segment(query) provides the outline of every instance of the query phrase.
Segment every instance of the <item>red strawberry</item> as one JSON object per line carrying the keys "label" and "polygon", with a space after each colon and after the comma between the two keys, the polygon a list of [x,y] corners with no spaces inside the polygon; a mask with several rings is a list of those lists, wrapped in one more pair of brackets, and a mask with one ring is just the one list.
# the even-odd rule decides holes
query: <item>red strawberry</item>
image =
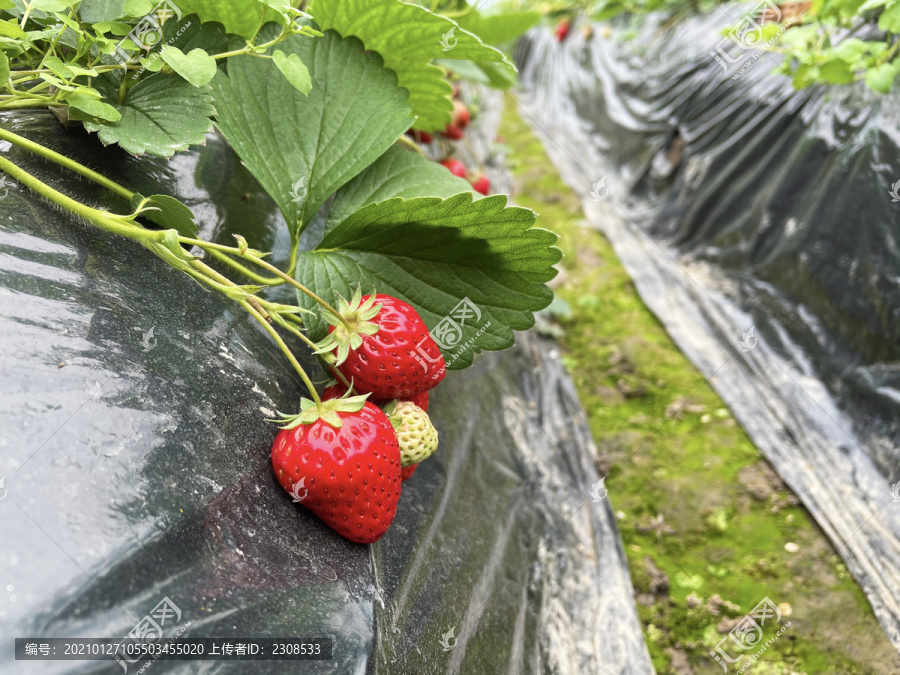
{"label": "red strawberry", "polygon": [[463,133],[462,129],[452,122],[446,126],[442,133],[446,137],[452,140],[459,140],[463,138]]}
{"label": "red strawberry", "polygon": [[384,294],[361,296],[358,287],[350,304],[341,297],[339,311],[342,318],[325,315],[330,324],[328,336],[320,343],[318,352],[352,384],[357,392],[381,399],[399,399],[433,388],[442,380],[446,372],[443,358],[426,325],[413,307],[399,299]]}
{"label": "red strawberry", "polygon": [[423,410],[427,411],[428,407],[429,397],[429,391],[426,390],[406,397],[403,399],[413,403]]}
{"label": "red strawberry", "polygon": [[440,163],[445,167],[455,176],[462,178],[466,178],[467,171],[465,165],[460,160],[454,159],[445,159]]}
{"label": "red strawberry", "polygon": [[470,113],[465,104],[459,101],[455,101],[453,105],[453,124],[463,130],[470,122]]}
{"label": "red strawberry", "polygon": [[486,175],[480,174],[471,181],[471,184],[474,190],[484,195],[488,195],[490,191],[490,180]]}
{"label": "red strawberry", "polygon": [[278,482],[300,503],[311,510],[330,527],[346,538],[358,543],[373,543],[383,535],[394,520],[401,491],[401,463],[398,442],[389,419],[380,409],[359,397],[323,402],[320,407],[305,398],[301,403],[302,413],[283,419],[289,423],[275,438],[272,453],[273,468]]}
{"label": "red strawberry", "polygon": [[416,142],[424,144],[431,144],[433,140],[432,135],[426,132],[411,129],[405,133],[413,138]]}
{"label": "red strawberry", "polygon": [[347,392],[347,388],[339,381],[329,386],[324,389],[321,395],[321,400],[324,401],[342,398]]}
{"label": "red strawberry", "polygon": [[567,19],[559,22],[555,29],[555,34],[557,39],[560,43],[564,41],[568,34],[570,29],[570,23]]}
{"label": "red strawberry", "polygon": [[406,467],[402,467],[401,472],[401,482],[404,482],[410,478],[415,472],[418,467],[418,464],[413,464]]}

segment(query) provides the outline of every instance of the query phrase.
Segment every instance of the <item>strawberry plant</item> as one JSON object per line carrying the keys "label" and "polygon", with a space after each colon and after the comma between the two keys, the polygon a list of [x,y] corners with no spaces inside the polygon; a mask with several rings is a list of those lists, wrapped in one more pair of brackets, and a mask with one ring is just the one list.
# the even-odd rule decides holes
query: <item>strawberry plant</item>
{"label": "strawberry plant", "polygon": [[[323,520],[352,541],[371,543],[383,535],[395,516],[401,484],[436,447],[437,434],[427,415],[428,393],[449,370],[467,367],[479,351],[506,349],[553,297],[547,285],[561,256],[552,233],[534,226],[534,212],[509,205],[503,194],[476,199],[470,184],[425,157],[417,145],[451,124],[467,126],[472,118],[468,108],[455,100],[452,80],[464,76],[501,88],[515,82],[515,70],[505,53],[488,44],[515,38],[508,16],[486,16],[455,4],[446,14],[394,0],[318,0],[302,10],[274,0],[124,0],[0,0],[0,110],[49,109],[66,125],[81,125],[103,144],[116,144],[132,154],[166,157],[200,143],[215,126],[279,208],[291,240],[285,269],[279,268],[241,237],[229,246],[201,239],[192,210],[168,194],[140,194],[2,125],[0,139],[94,181],[112,194],[109,211],[76,201],[1,155],[0,170],[24,186],[86,223],[139,244],[204,287],[231,298],[271,336],[308,390],[298,410],[284,415],[272,452],[273,469],[283,487]],[[315,353],[340,382],[320,396],[294,350],[300,347]],[[478,308],[481,328],[462,321],[454,340],[438,342],[431,335],[462,304]],[[295,304],[274,300],[268,290],[285,284],[297,291]],[[532,16],[511,22],[523,30],[534,23]],[[392,411],[390,421],[373,400]]]}
{"label": "strawberry plant", "polygon": [[[889,93],[900,71],[900,0],[761,0],[751,5],[722,8],[737,21],[722,33],[749,50],[744,58],[749,58],[757,48],[785,55],[785,60],[775,70],[790,77],[795,88],[805,88],[817,84],[835,85],[861,81],[877,93]],[[621,15],[636,17],[652,12],[665,12],[675,21],[693,12],[707,13],[718,9],[719,4],[708,0],[595,0],[576,2],[563,0],[546,5],[549,13],[565,18],[557,24],[554,33],[561,43],[569,31],[569,18],[580,11],[594,20],[605,21]]]}

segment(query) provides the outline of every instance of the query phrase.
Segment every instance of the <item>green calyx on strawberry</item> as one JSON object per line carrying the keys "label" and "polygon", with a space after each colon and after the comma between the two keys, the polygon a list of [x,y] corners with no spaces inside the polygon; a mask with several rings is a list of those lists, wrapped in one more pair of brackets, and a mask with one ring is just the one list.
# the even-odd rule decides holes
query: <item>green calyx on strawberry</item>
{"label": "green calyx on strawberry", "polygon": [[329,336],[319,343],[317,353],[324,354],[331,367],[353,385],[356,393],[371,394],[373,399],[402,399],[433,388],[442,380],[446,372],[444,360],[439,348],[431,336],[425,323],[411,305],[392,296],[381,294],[361,297],[358,288],[351,302],[341,301],[339,312],[349,325],[345,325],[338,317],[330,318]]}
{"label": "green calyx on strawberry", "polygon": [[[346,397],[348,392],[347,386],[340,382],[336,382],[326,387],[322,393],[321,398],[323,401],[331,399]],[[431,393],[427,390],[403,397],[404,399],[413,403],[423,410],[427,412]],[[391,401],[383,399],[369,398],[370,402],[383,409]]]}
{"label": "green calyx on strawberry", "polygon": [[438,447],[438,434],[427,413],[416,405],[408,401],[394,400],[385,407],[385,412],[394,428],[400,449],[402,467],[417,464],[431,456]]}
{"label": "green calyx on strawberry", "polygon": [[293,415],[279,413],[279,419],[270,421],[280,422],[280,428],[288,430],[293,429],[303,424],[308,425],[320,420],[336,429],[340,429],[342,422],[340,413],[356,413],[364,407],[368,394],[350,397],[348,390],[343,396],[323,400],[318,404],[309,399],[301,398],[300,407],[300,413]]}
{"label": "green calyx on strawberry", "polygon": [[373,404],[363,400],[360,408],[352,412],[334,409],[340,423],[334,426],[321,415],[312,422],[300,422],[279,432],[274,441],[272,451],[272,465],[277,480],[294,500],[315,513],[324,523],[349,540],[364,544],[373,543],[383,536],[395,518],[401,493],[401,458],[397,438],[388,417]]}
{"label": "green calyx on strawberry", "polygon": [[[352,299],[349,303],[343,298],[339,299],[338,311],[341,316],[335,316],[330,312],[324,312],[323,317],[330,325],[328,336],[317,345],[319,349],[314,353],[324,355],[325,360],[333,365],[339,365],[346,361],[351,350],[359,349],[363,342],[363,336],[375,335],[379,328],[377,323],[370,321],[380,313],[382,305],[376,304],[377,296],[374,292],[363,302],[360,289],[358,285]],[[336,355],[330,352],[336,350]]]}

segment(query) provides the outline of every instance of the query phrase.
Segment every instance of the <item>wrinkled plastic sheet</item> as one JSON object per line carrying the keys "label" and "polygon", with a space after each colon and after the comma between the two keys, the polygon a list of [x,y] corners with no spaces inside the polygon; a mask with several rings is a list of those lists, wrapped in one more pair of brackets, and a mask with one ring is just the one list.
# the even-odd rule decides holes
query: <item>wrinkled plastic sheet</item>
{"label": "wrinkled plastic sheet", "polygon": [[[583,198],[588,217],[611,241],[642,297],[684,352],[707,377],[770,462],[810,510],[864,590],[889,639],[900,649],[900,509],[891,487],[900,477],[898,434],[900,427],[900,250],[895,242],[900,205],[892,202],[891,185],[900,178],[898,94],[881,97],[860,86],[794,91],[788,79],[774,73],[779,57],[731,48],[721,32],[738,21],[747,5],[665,25],[665,17],[650,15],[630,41],[615,37],[626,24],[596,25],[592,35],[582,33],[583,21],[561,45],[545,30],[532,32],[519,45],[523,108],[565,179]],[[731,58],[714,59],[720,46]]]}
{"label": "wrinkled plastic sheet", "polygon": [[[175,271],[138,246],[94,229],[13,184],[0,204],[0,381],[2,385],[0,472],[6,489],[0,496],[0,673],[122,673],[121,665],[107,661],[13,661],[13,637],[124,637],[166,597],[180,610],[175,628],[185,637],[334,637],[334,659],[329,662],[154,661],[148,671],[158,673],[651,673],[634,605],[628,571],[609,501],[591,503],[595,450],[580,406],[553,344],[523,333],[512,351],[486,355],[467,371],[450,373],[433,395],[430,413],[440,433],[440,448],[405,485],[396,522],[380,543],[366,547],[343,540],[285,494],[273,477],[268,456],[276,428],[264,419],[296,407],[300,386],[277,347],[240,309]],[[227,244],[237,232],[283,261],[288,237],[273,205],[220,138],[169,161],[132,158],[76,130],[63,131],[50,115],[4,117],[0,123],[115,177],[143,194],[174,193],[195,209],[204,236]],[[100,206],[111,202],[90,184],[6,145],[0,151],[69,195]]]}

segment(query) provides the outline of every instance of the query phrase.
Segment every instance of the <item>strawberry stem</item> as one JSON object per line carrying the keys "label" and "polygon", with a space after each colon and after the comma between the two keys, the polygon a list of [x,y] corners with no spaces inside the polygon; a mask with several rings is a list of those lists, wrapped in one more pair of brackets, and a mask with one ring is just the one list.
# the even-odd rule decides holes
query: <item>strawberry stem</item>
{"label": "strawberry stem", "polygon": [[317,406],[321,404],[321,400],[312,382],[305,371],[284,341],[274,328],[265,320],[259,312],[250,305],[245,299],[238,303],[264,327],[288,359],[300,376]]}
{"label": "strawberry stem", "polygon": [[135,193],[94,171],[70,159],[43,146],[4,129],[0,129],[0,139],[4,140],[30,151],[88,178],[124,198],[130,202]]}
{"label": "strawberry stem", "polygon": [[[277,283],[288,283],[302,292],[326,310],[338,317],[349,328],[347,320],[340,315],[334,307],[311,290],[298,282],[291,276],[266,261],[251,254],[249,250],[243,251],[237,247],[231,247],[223,245],[185,237],[179,237],[179,241],[184,244],[196,246],[211,253],[215,251],[222,254],[226,253],[237,256],[254,263],[274,274],[282,280]],[[247,273],[250,278],[255,280],[253,273],[239,265],[241,273]],[[260,282],[269,285],[275,285],[262,280]],[[217,257],[219,260],[226,256]]]}
{"label": "strawberry stem", "polygon": [[[241,287],[184,251],[179,245],[182,238],[177,236],[174,230],[148,230],[134,222],[134,215],[118,215],[87,206],[59,192],[0,155],[0,169],[25,187],[96,226],[108,232],[119,235],[140,243],[169,264],[235,300],[267,330],[298,373],[317,404],[322,403],[312,382],[289,348],[262,314],[253,304],[262,309],[258,300],[251,294],[259,287]],[[204,249],[207,243],[199,240],[189,240]],[[267,267],[281,272],[267,263],[263,264]],[[264,262],[251,257],[255,262]]]}

